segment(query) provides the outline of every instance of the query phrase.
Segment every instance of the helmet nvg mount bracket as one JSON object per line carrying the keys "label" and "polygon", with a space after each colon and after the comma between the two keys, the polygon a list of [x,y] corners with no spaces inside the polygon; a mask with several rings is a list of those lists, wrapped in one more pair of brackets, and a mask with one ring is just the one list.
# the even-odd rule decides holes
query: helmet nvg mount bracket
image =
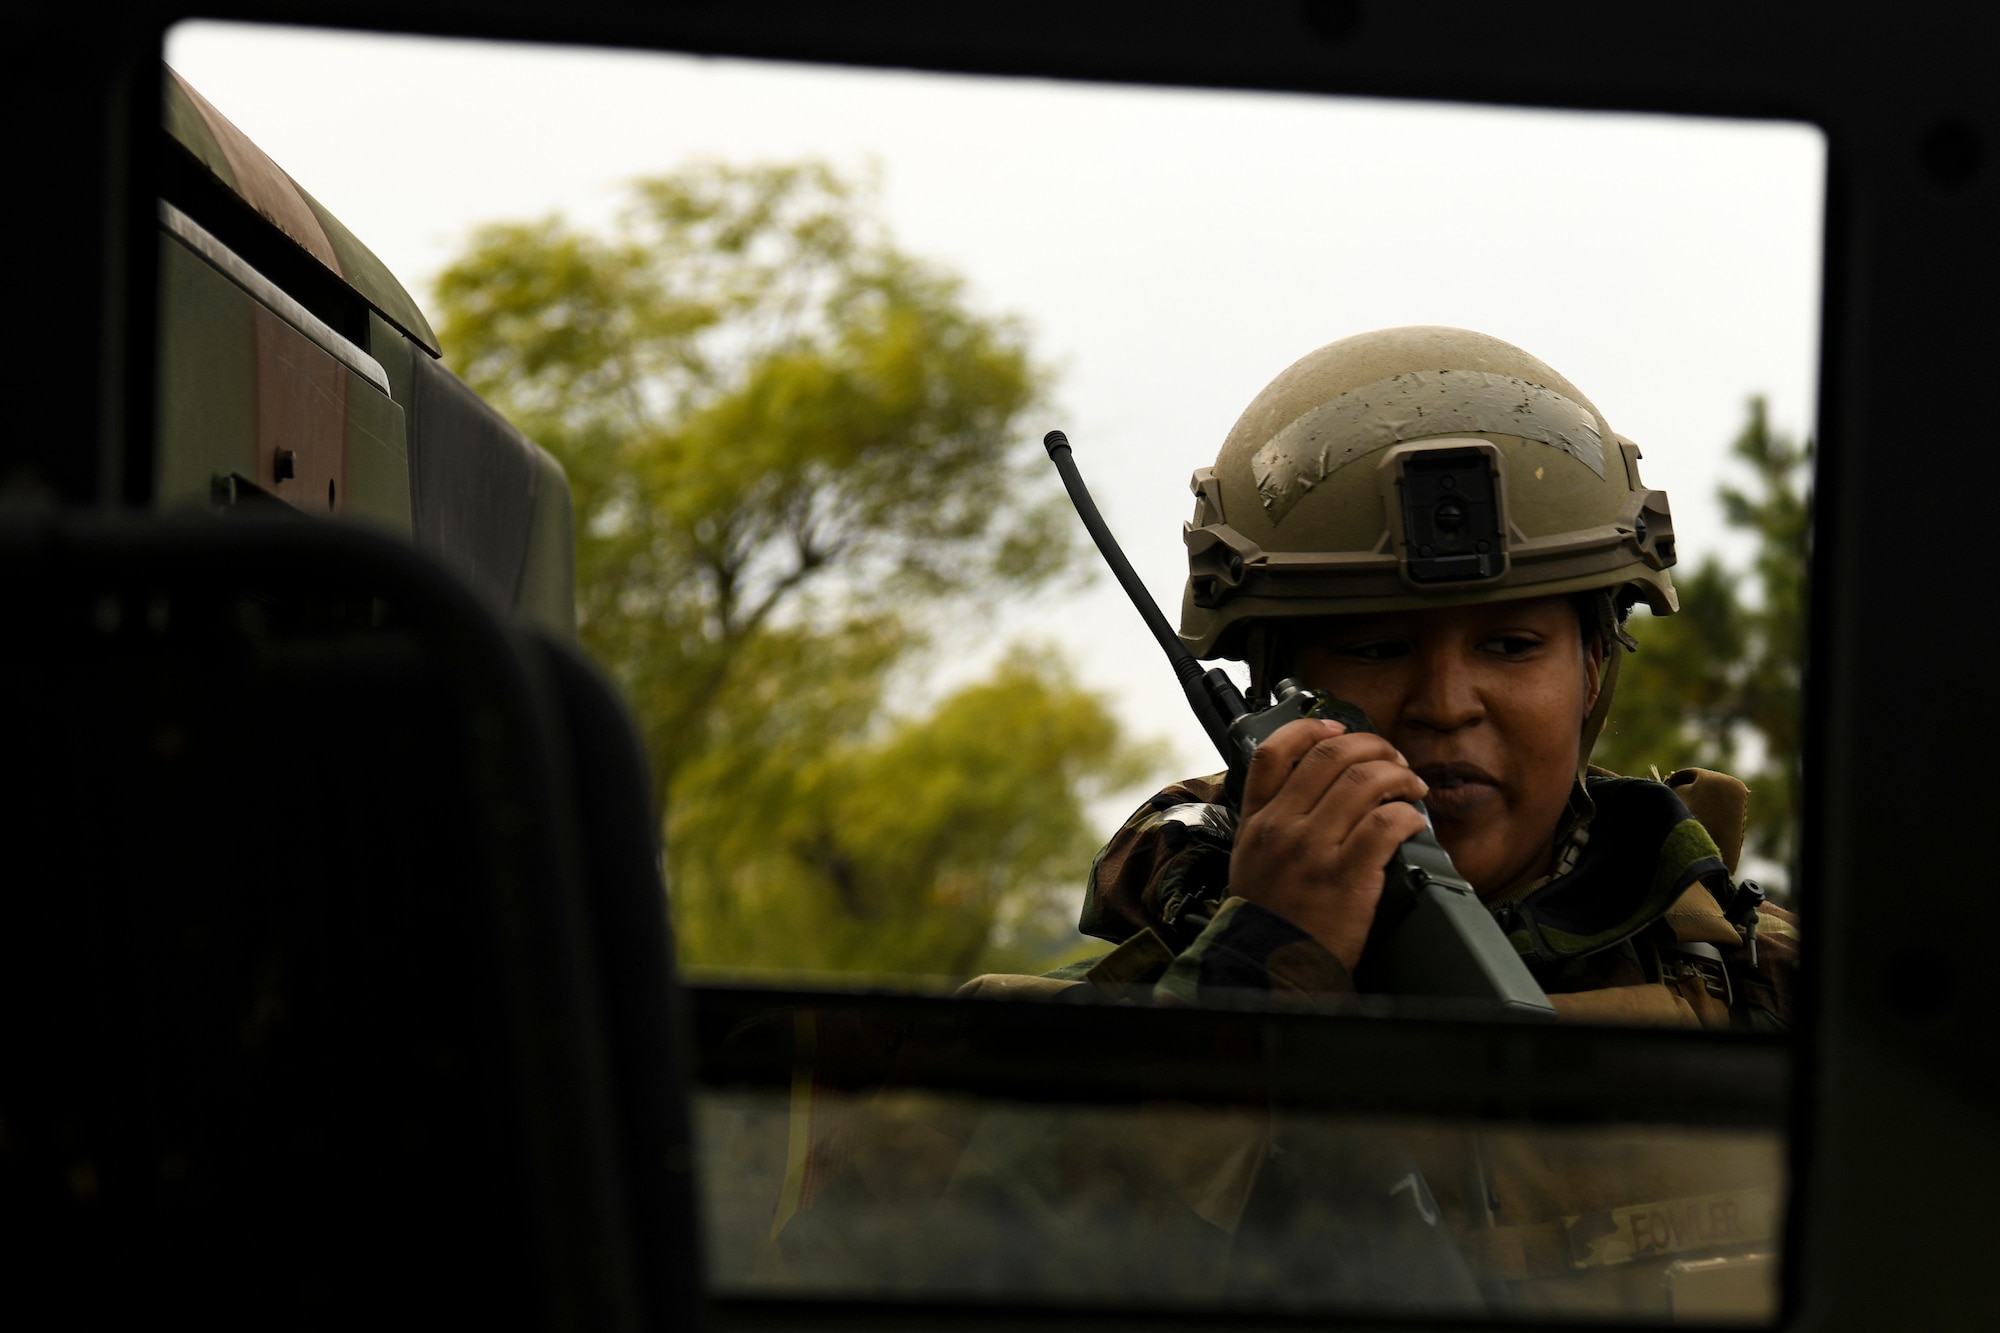
{"label": "helmet nvg mount bracket", "polygon": [[1195,513],[1185,532],[1190,571],[1183,598],[1180,638],[1199,657],[1249,657],[1248,632],[1261,622],[1603,591],[1645,601],[1657,615],[1678,609],[1668,569],[1676,560],[1668,497],[1639,481],[1637,446],[1610,431],[1592,403],[1544,363],[1499,339],[1448,327],[1408,327],[1360,335],[1324,346],[1288,368],[1251,403],[1228,436],[1215,465],[1194,473]]}

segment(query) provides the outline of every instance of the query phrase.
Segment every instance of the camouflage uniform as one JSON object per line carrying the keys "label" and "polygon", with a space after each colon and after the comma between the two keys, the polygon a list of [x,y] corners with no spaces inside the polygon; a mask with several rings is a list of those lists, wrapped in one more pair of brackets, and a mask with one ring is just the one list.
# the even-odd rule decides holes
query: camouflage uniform
{"label": "camouflage uniform", "polygon": [[[1518,348],[1463,330],[1419,326],[1360,335],[1316,350],[1273,379],[1233,427],[1213,467],[1195,471],[1179,640],[1191,658],[1244,661],[1255,700],[1269,699],[1295,663],[1298,627],[1331,618],[1567,597],[1603,667],[1579,730],[1574,782],[1547,877],[1487,905],[1562,1019],[1771,1031],[1789,1023],[1797,922],[1733,882],[1748,794],[1732,777],[1693,769],[1648,782],[1586,767],[1613,701],[1631,608],[1674,614],[1676,545],[1668,497],[1639,478],[1640,454],[1566,378]],[[1602,1126],[1429,1123],[1237,1106],[1027,1107],[989,1106],[942,1138],[959,1147],[900,1240],[946,1287],[1033,1293],[1036,1273],[999,1264],[1011,1238],[1039,1237],[1034,1253],[1081,1257],[1071,1295],[1126,1299],[1103,1282],[1128,1269],[1160,1300],[1219,1293],[1234,1306],[1475,1313],[1485,1307],[1615,1318],[1664,1314],[1676,1266],[1719,1263],[1747,1281],[1708,1313],[1753,1322],[1775,1312],[1771,1264],[1785,1158],[1777,1135]],[[1100,853],[1089,876],[1081,929],[1116,946],[1109,954],[1045,977],[977,977],[961,995],[1114,998],[1134,1003],[1352,1006],[1356,985],[1340,961],[1292,921],[1229,892],[1233,819],[1218,775],[1179,783],[1149,800]],[[795,1243],[826,1258],[813,1281],[844,1270],[850,1258],[807,1238],[855,1234],[854,1220],[887,1195],[851,1172],[842,1213],[809,1212]],[[874,1122],[884,1143],[912,1142],[905,1119]],[[843,1141],[867,1160],[896,1158],[868,1152],[862,1115]]]}
{"label": "camouflage uniform", "polygon": [[[1723,914],[1737,894],[1730,877],[1741,846],[1745,791],[1728,776],[1689,768],[1660,783],[1595,771],[1574,791],[1558,870],[1491,909],[1563,1017],[1771,1031],[1788,1026],[1798,945],[1796,917],[1768,903],[1758,908],[1754,963],[1744,933]],[[1228,891],[1228,867],[1236,818],[1222,802],[1222,774],[1177,783],[1147,800],[1099,853],[1089,873],[1080,929],[1119,945],[1111,954],[1061,970],[1052,980],[1149,987],[1163,1003],[1198,1003],[1219,991],[1252,991],[1297,998],[1353,993],[1354,984],[1342,963],[1295,924]],[[978,994],[998,985],[982,977],[967,990]]]}
{"label": "camouflage uniform", "polygon": [[[1373,1309],[1473,1318],[1496,1308],[1523,1316],[1653,1318],[1687,1309],[1695,1278],[1711,1274],[1705,1311],[1730,1322],[1758,1322],[1776,1312],[1772,1249],[1781,1225],[1783,1144],[1771,1135],[1631,1127],[1530,1127],[1292,1114],[1252,1107],[1146,1101],[1128,1109],[957,1102],[903,1090],[849,1096],[836,1107],[806,1091],[793,1094],[793,1173],[818,1187],[780,1210],[761,1281],[821,1292],[861,1279],[870,1294],[922,1299],[975,1295],[1313,1311]],[[1798,938],[1792,914],[1767,905],[1758,914],[1756,962],[1719,907],[1742,842],[1744,787],[1724,775],[1684,769],[1662,783],[1594,773],[1575,799],[1556,873],[1495,909],[1565,1019],[1772,1029],[1788,1021]],[[1165,1004],[1232,1002],[1248,994],[1281,1004],[1338,1004],[1355,989],[1342,964],[1289,920],[1226,892],[1231,821],[1217,775],[1178,783],[1145,802],[1094,861],[1086,892],[1083,928],[1119,945],[1106,955],[1044,977],[985,976],[966,983],[961,995],[1060,998],[1094,990]]]}
{"label": "camouflage uniform", "polygon": [[[1300,1204],[1319,1183],[1300,1176],[1301,1141],[1316,1149],[1318,1175],[1336,1179],[1355,1162],[1394,1162],[1376,1175],[1410,1171],[1465,1266],[1462,1277],[1435,1254],[1424,1271],[1446,1291],[1474,1283],[1489,1306],[1531,1315],[1658,1316],[1697,1305],[1720,1318],[1755,1320],[1775,1314],[1774,1248],[1781,1224],[1782,1146],[1774,1137],[1634,1129],[1575,1131],[1403,1123],[1356,1130],[1314,1125],[1287,1131],[1241,1121],[1177,1140],[1160,1173],[1199,1183],[1182,1195],[1209,1223],[1235,1236],[1233,1280],[1305,1305],[1314,1293],[1343,1302],[1351,1287],[1326,1287],[1323,1235],[1300,1241]],[[1794,914],[1767,903],[1757,907],[1754,950],[1723,909],[1737,900],[1731,879],[1741,848],[1747,792],[1733,777],[1687,768],[1660,782],[1592,770],[1573,794],[1554,873],[1490,907],[1563,1019],[1778,1032],[1789,1026],[1800,939]],[[1080,928],[1119,947],[1033,983],[1045,991],[1089,984],[1168,1004],[1212,1003],[1254,993],[1273,1003],[1334,1004],[1356,989],[1344,965],[1295,924],[1227,890],[1234,821],[1218,774],[1174,784],[1143,803],[1099,854],[1090,870]],[[1257,1227],[1258,1199],[1285,1198],[1274,1223]],[[1005,978],[978,978],[962,994],[1007,993]],[[1285,1183],[1261,1177],[1280,1164],[1292,1167]],[[1240,1145],[1255,1137],[1262,1151],[1246,1158]],[[1353,1216],[1351,1199],[1330,1214]]]}

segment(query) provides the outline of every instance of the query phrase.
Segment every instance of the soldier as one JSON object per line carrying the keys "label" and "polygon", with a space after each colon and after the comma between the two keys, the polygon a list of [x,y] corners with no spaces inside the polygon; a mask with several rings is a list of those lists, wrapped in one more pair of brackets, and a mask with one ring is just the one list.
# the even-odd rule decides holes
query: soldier
{"label": "soldier", "polygon": [[[1611,706],[1633,605],[1675,613],[1673,529],[1666,496],[1640,482],[1638,447],[1611,431],[1593,404],[1546,364],[1499,340],[1462,330],[1415,326],[1355,336],[1314,351],[1273,380],[1236,422],[1214,467],[1198,470],[1180,636],[1195,655],[1246,661],[1253,704],[1287,676],[1361,706],[1380,733],[1345,735],[1338,724],[1309,718],[1280,729],[1254,756],[1239,812],[1224,804],[1224,774],[1187,779],[1148,799],[1099,854],[1089,873],[1080,928],[1118,947],[1046,978],[975,978],[961,994],[1056,993],[1083,983],[1181,1005],[1257,991],[1281,1003],[1322,1003],[1351,993],[1391,851],[1423,826],[1412,800],[1426,801],[1439,838],[1565,1019],[1775,1031],[1790,1023],[1797,920],[1733,878],[1743,839],[1747,791],[1731,776],[1687,768],[1663,780],[1617,776],[1588,763]],[[1656,1316],[1678,1301],[1739,1319],[1770,1316],[1783,1169],[1778,1143],[1610,1130],[1575,1132],[1404,1126],[1378,1144],[1329,1130],[1328,1168],[1407,1152],[1429,1188],[1423,1220],[1441,1220],[1486,1301],[1525,1313]],[[1287,1196],[1269,1153],[1242,1153],[1248,1124],[1219,1122],[1209,1134],[1182,1133],[1165,1175],[1200,1182],[1183,1193],[1204,1219],[1234,1238],[1231,1282],[1304,1300],[1328,1250],[1294,1204],[1258,1222],[1259,1200]],[[1431,1266],[1431,1297],[1451,1289]]]}
{"label": "soldier", "polygon": [[[1120,947],[1048,980],[1150,986],[1161,1000],[1194,1004],[1215,988],[1305,995],[1350,993],[1391,850],[1422,827],[1413,799],[1426,801],[1439,838],[1566,1018],[1774,1030],[1788,1023],[1797,921],[1732,878],[1742,843],[1747,792],[1733,777],[1687,768],[1662,781],[1615,776],[1588,763],[1611,706],[1633,605],[1673,614],[1674,533],[1666,496],[1639,481],[1639,448],[1609,430],[1593,404],[1546,364],[1497,339],[1461,330],[1418,326],[1360,335],[1319,348],[1274,379],[1236,422],[1214,467],[1197,470],[1180,637],[1196,655],[1247,661],[1254,699],[1288,675],[1361,706],[1380,734],[1344,735],[1338,723],[1306,719],[1280,730],[1255,756],[1239,815],[1222,804],[1222,775],[1188,779],[1150,798],[1099,853],[1088,880],[1080,928]],[[980,978],[968,993],[1017,989],[1022,983]]]}
{"label": "soldier", "polygon": [[[960,994],[1089,997],[1091,987],[1176,1005],[1260,993],[1285,1004],[1351,996],[1390,853],[1423,826],[1413,801],[1426,801],[1441,841],[1566,1019],[1776,1029],[1788,1022],[1797,923],[1732,877],[1744,830],[1745,788],[1726,775],[1686,769],[1663,781],[1616,777],[1587,763],[1610,708],[1633,605],[1673,613],[1674,535],[1666,497],[1639,481],[1639,454],[1569,382],[1516,347],[1461,329],[1401,328],[1354,337],[1314,351],[1267,386],[1234,427],[1214,468],[1197,471],[1181,637],[1195,655],[1246,660],[1255,696],[1289,676],[1362,706],[1379,735],[1309,718],[1281,729],[1256,752],[1238,812],[1224,803],[1224,774],[1186,780],[1149,799],[1094,861],[1081,926],[1118,947],[1048,978],[982,976]],[[825,1198],[781,1212],[778,1251],[800,1280],[824,1281],[852,1265],[846,1237],[895,1235],[911,1290],[1102,1290],[1135,1276],[1156,1299],[1220,1298],[1255,1306],[1651,1317],[1681,1309],[1744,1322],[1771,1316],[1784,1158],[1776,1137],[1605,1127],[1522,1127],[1317,1119],[1248,1107],[998,1108],[948,1125],[937,1107],[888,1099],[855,1108],[845,1129],[791,1153],[801,1184],[827,1162]],[[909,1180],[912,1143],[939,1144],[926,1185]],[[1075,1256],[1079,1272],[1050,1276],[1050,1255]],[[871,1186],[866,1164],[898,1166]]]}

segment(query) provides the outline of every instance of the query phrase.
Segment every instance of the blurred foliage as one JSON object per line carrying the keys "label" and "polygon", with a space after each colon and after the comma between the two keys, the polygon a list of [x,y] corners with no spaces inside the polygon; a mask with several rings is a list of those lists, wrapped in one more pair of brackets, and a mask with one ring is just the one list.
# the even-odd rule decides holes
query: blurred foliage
{"label": "blurred foliage", "polygon": [[1799,798],[1799,762],[1807,566],[1810,548],[1810,441],[1799,442],[1771,430],[1765,400],[1755,397],[1731,453],[1748,466],[1753,482],[1747,487],[1725,484],[1718,491],[1727,523],[1756,537],[1755,552],[1748,571],[1729,568],[1712,555],[1677,576],[1680,613],[1656,619],[1640,608],[1629,626],[1641,649],[1623,663],[1611,722],[1593,760],[1616,771],[1639,774],[1695,765],[1738,774],[1752,789],[1747,851],[1789,867],[1795,845]]}
{"label": "blurred foliage", "polygon": [[1102,701],[1069,685],[1059,660],[1018,656],[920,714],[890,682],[913,682],[941,644],[977,636],[977,617],[999,597],[1088,576],[1066,505],[1020,420],[1041,404],[1050,374],[1033,361],[1020,325],[971,310],[959,279],[898,249],[877,217],[872,188],[812,163],[744,167],[707,163],[634,183],[627,205],[604,234],[556,219],[482,227],[434,289],[447,361],[470,385],[564,463],[574,492],[580,642],[623,688],[648,744],[683,954],[692,965],[946,974],[1032,964],[1063,938],[1092,847],[1080,803],[1139,779],[1151,752],[1126,742]]}
{"label": "blurred foliage", "polygon": [[[707,753],[690,768],[689,795],[676,812],[678,912],[685,948],[695,959],[755,960],[759,966],[961,976],[988,970],[1042,970],[1072,941],[1082,875],[1097,846],[1077,798],[1141,781],[1159,758],[1122,742],[1117,724],[1099,701],[1051,677],[1045,655],[1016,650],[992,677],[954,692],[929,713],[863,733],[850,726],[850,700],[807,695],[767,702],[786,719],[746,747]],[[800,733],[818,738],[811,747],[796,744]]]}

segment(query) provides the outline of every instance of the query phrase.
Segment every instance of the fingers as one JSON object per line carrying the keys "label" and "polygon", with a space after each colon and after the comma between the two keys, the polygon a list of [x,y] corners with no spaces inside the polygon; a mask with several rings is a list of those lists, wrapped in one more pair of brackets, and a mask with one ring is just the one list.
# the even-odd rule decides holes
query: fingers
{"label": "fingers", "polygon": [[1373,733],[1347,734],[1340,724],[1324,719],[1306,719],[1283,726],[1255,752],[1246,778],[1241,821],[1230,860],[1231,891],[1257,902],[1305,929],[1352,968],[1359,958],[1383,885],[1385,868],[1399,846],[1425,828],[1424,816],[1410,802],[1424,798],[1429,789],[1388,741]]}
{"label": "fingers", "polygon": [[1292,722],[1279,729],[1253,753],[1245,782],[1242,815],[1249,816],[1264,806],[1285,787],[1301,759],[1322,741],[1342,735],[1345,730],[1339,723],[1309,718]]}
{"label": "fingers", "polygon": [[1370,812],[1387,802],[1421,801],[1428,793],[1428,785],[1392,753],[1391,758],[1366,758],[1347,763],[1325,786],[1318,800],[1298,816],[1312,824],[1341,831],[1351,828]]}
{"label": "fingers", "polygon": [[1381,800],[1420,800],[1429,790],[1387,740],[1370,732],[1347,736],[1339,723],[1308,718],[1282,728],[1254,754],[1245,787],[1244,817],[1268,809],[1268,817],[1283,820],[1346,817],[1350,821]]}
{"label": "fingers", "polygon": [[1384,883],[1385,869],[1398,846],[1424,828],[1424,818],[1409,801],[1423,798],[1428,788],[1387,741],[1372,733],[1348,735],[1338,723],[1309,718],[1280,728],[1254,755],[1246,780],[1242,816],[1230,862],[1230,890],[1294,922],[1352,968],[1358,963]]}
{"label": "fingers", "polygon": [[[1316,744],[1301,761],[1283,790],[1242,826],[1243,833],[1296,845],[1301,862],[1336,874],[1339,865],[1379,872],[1396,846],[1425,827],[1423,817],[1410,802],[1423,799],[1428,786],[1390,751],[1390,757],[1352,759],[1353,752],[1377,753],[1379,737],[1359,735]],[[1383,828],[1402,831],[1402,837],[1377,849],[1374,844]]]}
{"label": "fingers", "polygon": [[1375,806],[1358,820],[1346,841],[1343,851],[1358,865],[1378,869],[1386,867],[1398,847],[1425,829],[1425,818],[1412,804],[1400,799]]}

